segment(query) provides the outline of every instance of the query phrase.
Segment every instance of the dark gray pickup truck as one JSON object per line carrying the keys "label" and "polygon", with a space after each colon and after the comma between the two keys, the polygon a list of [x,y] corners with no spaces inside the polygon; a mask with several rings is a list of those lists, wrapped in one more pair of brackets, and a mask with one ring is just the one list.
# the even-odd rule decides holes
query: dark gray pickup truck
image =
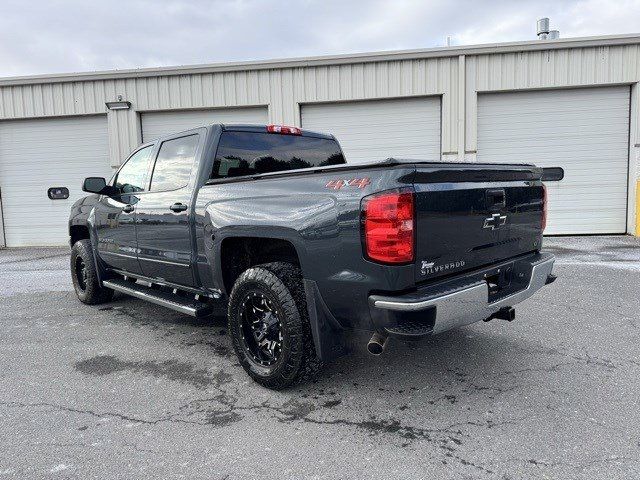
{"label": "dark gray pickup truck", "polygon": [[268,388],[283,388],[314,374],[322,364],[346,352],[345,334],[353,330],[370,331],[369,352],[380,355],[389,337],[410,341],[481,320],[514,319],[514,306],[553,280],[553,255],[541,252],[546,216],[546,197],[542,169],[529,165],[434,163],[390,159],[377,163],[349,166],[335,137],[284,126],[213,125],[163,137],[136,149],[108,183],[102,178],[87,178],[82,189],[93,194],[74,204],[69,221],[72,278],[79,300],[88,304],[107,302],[116,290],[193,316],[208,316],[221,306],[227,308],[228,328],[239,361],[251,377]]}

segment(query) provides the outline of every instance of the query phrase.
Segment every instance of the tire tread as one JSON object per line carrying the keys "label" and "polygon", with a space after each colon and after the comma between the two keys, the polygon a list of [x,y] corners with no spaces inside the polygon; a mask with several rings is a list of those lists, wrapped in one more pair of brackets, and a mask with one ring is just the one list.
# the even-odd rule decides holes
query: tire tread
{"label": "tire tread", "polygon": [[[268,388],[275,389],[283,389],[302,382],[312,380],[322,368],[322,362],[317,358],[309,321],[304,290],[302,284],[302,275],[300,269],[295,265],[284,262],[273,262],[255,266],[248,269],[239,276],[231,292],[228,313],[229,331],[232,336],[232,341],[240,362],[247,372],[255,381]],[[290,353],[286,359],[286,363],[273,375],[269,376],[262,375],[253,369],[242,348],[240,339],[234,334],[236,318],[234,314],[235,304],[244,287],[251,284],[263,285],[277,297],[286,318],[291,347]]]}
{"label": "tire tread", "polygon": [[[80,301],[89,305],[95,305],[105,303],[113,299],[114,291],[100,286],[96,269],[93,251],[89,238],[78,241],[73,245],[70,258],[71,275],[75,291]],[[85,291],[81,290],[77,281],[75,273],[75,261],[77,257],[81,257],[88,272],[88,279]]]}

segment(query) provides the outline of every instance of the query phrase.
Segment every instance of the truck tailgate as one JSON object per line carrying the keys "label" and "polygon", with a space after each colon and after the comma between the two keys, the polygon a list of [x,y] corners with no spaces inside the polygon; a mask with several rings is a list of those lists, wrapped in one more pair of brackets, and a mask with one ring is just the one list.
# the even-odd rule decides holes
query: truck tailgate
{"label": "truck tailgate", "polygon": [[445,165],[438,167],[417,164],[414,178],[416,227],[416,283],[425,282],[492,264],[539,249],[542,236],[543,198],[544,194],[541,180],[541,170],[533,166],[519,165]]}

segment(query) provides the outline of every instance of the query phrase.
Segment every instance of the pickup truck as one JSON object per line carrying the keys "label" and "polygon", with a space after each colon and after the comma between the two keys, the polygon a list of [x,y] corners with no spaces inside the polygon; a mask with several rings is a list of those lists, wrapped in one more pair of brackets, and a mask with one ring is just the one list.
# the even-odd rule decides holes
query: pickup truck
{"label": "pickup truck", "polygon": [[348,165],[336,137],[285,126],[220,125],[216,124],[160,138],[137,148],[109,180],[93,176],[84,180],[83,190],[93,194],[76,202],[70,216],[71,273],[77,297],[87,305],[110,301],[115,290],[196,317],[210,316],[217,309],[226,308],[228,331],[241,365],[253,379],[267,388],[281,389],[314,375],[322,364],[349,351],[345,335],[352,330],[370,332],[368,351],[380,355],[389,339],[414,340],[482,320],[515,318],[513,307],[556,278],[552,273],[554,256],[541,250],[546,218],[546,191],[542,182],[543,170],[534,166],[518,164],[439,163],[392,159],[366,164]]}

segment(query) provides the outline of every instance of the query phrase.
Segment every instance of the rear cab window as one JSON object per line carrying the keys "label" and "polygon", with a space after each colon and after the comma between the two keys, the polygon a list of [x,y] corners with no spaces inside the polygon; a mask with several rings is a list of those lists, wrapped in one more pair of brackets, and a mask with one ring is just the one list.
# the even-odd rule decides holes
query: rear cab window
{"label": "rear cab window", "polygon": [[152,174],[151,179],[150,191],[154,192],[174,190],[187,186],[189,182],[198,144],[199,136],[196,134],[163,141],[158,153]]}
{"label": "rear cab window", "polygon": [[294,135],[286,135],[256,132],[224,131],[221,136],[210,179],[219,179],[324,166],[339,165],[346,163],[339,145],[334,139]]}

